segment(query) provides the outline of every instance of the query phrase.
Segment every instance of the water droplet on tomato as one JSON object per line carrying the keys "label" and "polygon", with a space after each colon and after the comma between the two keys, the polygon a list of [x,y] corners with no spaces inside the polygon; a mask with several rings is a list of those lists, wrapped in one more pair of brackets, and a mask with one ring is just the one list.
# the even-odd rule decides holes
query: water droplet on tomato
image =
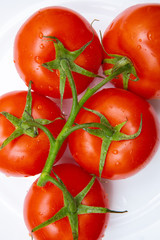
{"label": "water droplet on tomato", "polygon": [[47,87],[49,88],[49,91],[53,91],[53,87],[51,86]]}
{"label": "water droplet on tomato", "polygon": [[36,56],[35,59],[36,62],[40,64],[41,62],[41,58],[38,56]]}
{"label": "water droplet on tomato", "polygon": [[116,161],[115,165],[118,166],[120,165],[120,162],[118,161]]}
{"label": "water droplet on tomato", "polygon": [[43,49],[44,48],[44,44],[40,44],[40,48]]}
{"label": "water droplet on tomato", "polygon": [[113,150],[112,153],[116,155],[118,154],[118,150]]}
{"label": "water droplet on tomato", "polygon": [[43,37],[43,33],[41,31],[39,34],[39,38],[42,39]]}
{"label": "water droplet on tomato", "polygon": [[42,105],[38,105],[37,108],[39,110],[43,109],[42,108]]}
{"label": "water droplet on tomato", "polygon": [[138,45],[137,48],[138,49],[140,50],[141,49],[141,45]]}
{"label": "water droplet on tomato", "polygon": [[76,158],[78,155],[79,155],[77,151],[74,155],[75,155]]}
{"label": "water droplet on tomato", "polygon": [[148,40],[152,40],[152,33],[150,32],[148,32],[147,35]]}

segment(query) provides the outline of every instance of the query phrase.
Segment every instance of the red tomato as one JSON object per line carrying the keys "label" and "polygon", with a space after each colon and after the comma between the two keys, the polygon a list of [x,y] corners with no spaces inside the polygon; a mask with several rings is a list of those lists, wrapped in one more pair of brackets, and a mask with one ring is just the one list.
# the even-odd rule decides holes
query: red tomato
{"label": "red tomato", "polygon": [[[55,49],[52,41],[48,41],[42,37],[45,36],[55,36],[64,44],[65,48],[71,51],[77,50],[92,39],[93,35],[90,23],[87,20],[77,13],[69,9],[61,7],[49,7],[40,10],[31,16],[21,27],[16,36],[14,47],[14,57],[15,65],[20,76],[28,86],[29,81],[32,80],[34,84],[32,86],[34,90],[47,96],[58,98],[60,97],[59,90],[59,71],[55,70],[53,73],[41,65],[55,59]],[[94,32],[95,35],[93,41],[75,61],[76,64],[92,72],[97,73],[102,61],[102,50],[98,35]],[[82,92],[90,84],[93,79],[77,73],[72,73],[75,81],[78,94]],[[71,89],[67,80],[64,96],[65,98],[72,97]]]}
{"label": "red tomato", "polygon": [[[56,186],[49,182],[43,187],[37,186],[37,181],[35,181],[31,187],[25,199],[24,206],[24,216],[25,222],[29,230],[30,231],[38,225],[54,216],[64,205],[62,191]],[[69,191],[72,195],[74,197],[84,189],[88,184],[92,177],[80,167],[76,165],[72,164],[62,164],[54,166],[54,170],[61,179]],[[108,221],[108,214],[95,214],[91,213],[89,214],[85,214],[79,215],[79,235],[78,240],[94,240],[101,239],[106,225]],[[43,239],[50,240],[71,240],[73,239],[71,230],[68,218],[66,217],[41,229],[33,233],[34,240],[39,240]],[[108,201],[105,193],[99,181],[96,179],[92,187],[88,193],[82,201],[82,204],[90,206],[96,206],[107,207]]]}
{"label": "red tomato", "polygon": [[[115,18],[105,31],[103,38],[103,44],[105,49],[107,53],[112,54],[117,54],[121,55],[126,56],[131,60],[136,70],[139,80],[138,82],[129,81],[128,89],[133,92],[147,99],[156,98],[160,98],[160,45],[160,32],[156,29],[159,29],[160,23],[160,4],[139,4],[128,8]],[[123,88],[122,77],[113,80],[112,83],[117,87]],[[111,66],[104,63],[104,70]],[[107,54],[103,57],[106,58]]]}
{"label": "red tomato", "polygon": [[[50,146],[48,138],[44,132],[39,129],[38,131],[39,133],[37,137],[33,138],[26,135],[23,135],[15,139],[4,147],[0,152],[0,171],[1,171],[8,175],[17,176],[28,176],[37,174],[41,172],[49,152],[49,146]],[[47,98],[38,94],[33,92],[32,95],[32,114],[33,118],[42,118],[46,119],[53,120],[61,116],[61,112],[58,106],[54,102]],[[27,91],[20,91],[18,92],[12,92],[1,96],[0,101],[0,112],[5,111],[10,113],[17,117],[22,117],[22,116],[26,102]],[[11,122],[4,117],[4,116],[0,114],[0,146],[4,140],[10,136],[15,129]],[[56,120],[56,121],[45,126],[50,130],[54,137],[57,137],[63,126],[65,122],[64,120]],[[66,143],[65,142],[58,155],[56,160],[58,160],[62,155],[66,147]]]}
{"label": "red tomato", "polygon": [[[87,101],[85,106],[90,109],[96,110],[105,116],[113,127],[127,120],[127,122],[120,131],[128,135],[134,134],[138,131],[141,119],[141,113],[142,115],[142,129],[140,135],[136,138],[131,140],[115,141],[111,143],[106,156],[105,163],[102,174],[102,177],[110,179],[119,179],[126,178],[136,173],[146,165],[149,161],[157,149],[159,136],[158,127],[158,121],[151,106],[147,101],[132,93],[121,89],[112,88],[110,89],[105,89],[95,94]],[[70,150],[74,158],[83,168],[92,173],[99,175],[99,164],[102,141],[99,137],[90,134],[83,130],[77,130],[70,135],[69,140],[69,144]],[[91,122],[100,122],[99,117],[91,112],[82,109],[78,115],[75,122],[79,124]]]}

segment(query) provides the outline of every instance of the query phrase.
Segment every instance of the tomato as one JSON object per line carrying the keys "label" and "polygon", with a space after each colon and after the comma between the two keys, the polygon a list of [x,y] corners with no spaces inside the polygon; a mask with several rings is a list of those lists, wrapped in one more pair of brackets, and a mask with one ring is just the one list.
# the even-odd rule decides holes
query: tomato
{"label": "tomato", "polygon": [[[47,7],[35,13],[22,25],[15,38],[14,51],[14,59],[15,65],[20,76],[28,86],[29,81],[32,80],[34,84],[32,86],[34,90],[44,95],[56,98],[60,97],[59,88],[60,74],[58,69],[52,72],[42,66],[42,64],[51,61],[55,59],[55,48],[52,41],[48,41],[42,36],[53,36],[59,39],[67,50],[74,51],[80,48],[92,39],[93,35],[91,24],[83,17],[77,13],[69,9],[62,7]],[[76,64],[85,69],[92,72],[97,73],[102,61],[102,48],[98,36],[94,30],[94,38],[91,44],[79,55],[75,61]],[[78,94],[85,90],[94,78],[89,77],[73,72],[73,74]],[[68,80],[65,87],[64,98],[72,97],[71,89],[70,88]]]}
{"label": "tomato", "polygon": [[[32,185],[25,199],[24,206],[24,216],[25,222],[29,230],[30,231],[38,225],[54,216],[64,205],[63,196],[62,191],[57,187],[53,184],[49,182],[43,187],[37,186],[37,180]],[[90,175],[77,165],[67,163],[69,164],[59,164],[53,167],[54,171],[61,179],[69,191],[72,195],[74,197],[83,190],[92,178]],[[88,214],[83,214],[78,216],[79,224],[79,235],[78,240],[94,240],[101,239],[105,227],[108,221],[108,214],[96,213],[92,213]],[[73,239],[69,221],[67,217],[60,220],[45,227],[33,233],[34,239],[39,240],[43,239],[50,240],[55,240],[59,239],[64,240],[71,240]],[[105,193],[99,181],[96,179],[92,187],[85,197],[82,201],[82,204],[90,206],[98,206],[105,207],[109,204]]]}
{"label": "tomato", "polygon": [[[12,141],[5,146],[0,152],[0,171],[8,175],[17,176],[28,176],[37,174],[41,172],[48,155],[50,144],[47,136],[42,130],[38,129],[38,136],[33,138],[26,135],[22,135]],[[61,117],[61,112],[58,106],[51,100],[45,97],[33,92],[32,95],[32,117],[36,119],[37,118],[42,118],[51,120],[55,120],[56,118]],[[0,97],[0,112],[6,111],[15,116],[21,118],[25,107],[26,101],[27,92],[25,91],[9,92]],[[13,132],[15,128],[9,120],[4,116],[0,113],[0,146],[4,140],[8,138]],[[50,131],[56,139],[63,126],[65,122],[65,120],[60,119],[53,122],[46,126]],[[57,157],[56,161],[61,157],[66,147],[66,141],[62,147]]]}
{"label": "tomato", "polygon": [[[129,7],[115,18],[105,31],[103,37],[103,46],[107,53],[112,54],[116,54],[125,56],[129,58],[132,62],[139,78],[139,81],[134,82],[134,81],[129,80],[128,89],[129,90],[147,99],[160,98],[160,78],[159,80],[160,72],[160,34],[157,30],[160,25],[160,4],[140,4]],[[122,76],[113,80],[112,82],[115,86],[119,88],[123,88],[122,80]],[[110,64],[104,63],[104,70],[110,68]],[[135,79],[132,75],[130,79]],[[104,59],[108,56],[105,54]]]}
{"label": "tomato", "polygon": [[[159,140],[159,136],[158,121],[153,109],[147,101],[132,93],[122,89],[114,88],[109,88],[100,91],[94,95],[86,102],[85,107],[98,111],[105,116],[113,127],[126,121],[125,124],[120,131],[128,135],[134,134],[138,131],[141,120],[141,113],[142,115],[142,129],[140,135],[134,139],[118,141],[112,141],[109,147],[105,160],[105,164],[102,173],[102,177],[110,179],[120,179],[129,177],[136,173],[146,165],[156,152]],[[81,129],[72,133],[69,138],[69,144],[70,150],[75,160],[86,170],[99,176],[99,165],[102,142],[102,139],[87,132]],[[99,122],[100,120],[97,115],[83,109],[82,108],[77,117],[75,122],[79,124],[93,122]]]}

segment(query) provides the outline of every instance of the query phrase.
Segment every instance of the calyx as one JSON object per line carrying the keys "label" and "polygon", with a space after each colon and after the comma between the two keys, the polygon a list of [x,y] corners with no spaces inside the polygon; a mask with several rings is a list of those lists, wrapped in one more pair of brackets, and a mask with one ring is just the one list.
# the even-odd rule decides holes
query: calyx
{"label": "calyx", "polygon": [[62,104],[65,87],[66,80],[67,78],[66,67],[68,67],[71,72],[75,72],[89,77],[102,77],[89,71],[81,67],[74,62],[79,55],[90,45],[93,40],[94,36],[94,34],[93,33],[93,38],[78,50],[72,51],[67,50],[59,39],[53,36],[43,36],[49,41],[53,41],[53,42],[55,49],[55,60],[53,60],[49,62],[43,63],[42,66],[46,68],[50,71],[52,72],[55,70],[59,70],[60,76],[60,90],[61,102]]}
{"label": "calyx", "polygon": [[[107,208],[101,207],[97,207],[84,205],[83,206],[82,201],[85,197],[92,187],[95,181],[96,177],[94,175],[91,179],[87,186],[78,194],[74,197],[73,197],[67,189],[63,182],[55,172],[54,171],[54,175],[56,176],[56,179],[50,176],[51,175],[45,176],[47,180],[54,184],[62,190],[64,201],[64,207],[63,207],[52,217],[46,221],[39,225],[33,229],[32,228],[32,233],[40,229],[65,217],[68,217],[70,224],[72,232],[73,238],[73,240],[78,240],[78,235],[79,237],[78,230],[78,215],[84,214],[97,213],[108,213],[106,212],[113,213],[124,213],[128,211],[114,211]],[[33,235],[31,234],[32,235],[32,239],[33,239]]]}
{"label": "calyx", "polygon": [[99,176],[101,179],[103,169],[104,167],[105,161],[109,147],[112,142],[113,141],[130,140],[135,138],[138,137],[141,132],[142,128],[142,117],[141,115],[141,120],[138,131],[134,134],[130,135],[127,135],[121,132],[120,132],[122,128],[126,123],[128,121],[125,121],[119,124],[114,127],[110,124],[108,120],[104,115],[97,111],[90,109],[84,107],[84,109],[97,115],[100,119],[100,123],[98,128],[93,128],[93,124],[92,123],[92,128],[88,127],[85,127],[82,129],[89,133],[102,139],[101,153],[100,157],[99,168]]}
{"label": "calyx", "polygon": [[[104,71],[105,76],[106,75],[110,75],[112,74],[119,69],[122,71],[123,69],[122,75],[123,83],[123,87],[126,91],[128,88],[128,84],[129,80],[134,81],[138,81],[139,79],[137,75],[136,70],[133,64],[130,59],[124,56],[115,54],[106,54],[110,57],[103,60],[103,63],[113,64],[113,67]],[[131,79],[130,77],[131,73],[135,78],[136,79]]]}
{"label": "calyx", "polygon": [[29,136],[33,138],[37,136],[38,134],[38,128],[31,124],[30,123],[36,122],[42,125],[46,125],[51,123],[52,121],[45,119],[33,119],[32,114],[32,103],[31,86],[32,82],[29,83],[28,91],[27,95],[25,108],[21,118],[18,118],[13,115],[9,113],[4,111],[0,112],[0,114],[1,114],[7,118],[15,127],[15,129],[13,133],[4,141],[0,147],[0,151],[3,148],[13,140],[18,137],[24,134]]}

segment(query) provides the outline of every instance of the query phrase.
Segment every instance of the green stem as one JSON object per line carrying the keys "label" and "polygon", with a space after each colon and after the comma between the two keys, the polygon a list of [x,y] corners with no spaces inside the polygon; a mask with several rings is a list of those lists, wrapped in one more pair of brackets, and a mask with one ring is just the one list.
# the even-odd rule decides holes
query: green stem
{"label": "green stem", "polygon": [[44,185],[45,183],[45,177],[46,173],[49,174],[51,173],[52,167],[54,163],[56,156],[59,150],[67,136],[65,134],[69,128],[73,125],[75,117],[76,117],[75,112],[76,107],[77,109],[78,103],[77,94],[75,85],[73,77],[71,72],[69,68],[69,65],[67,60],[63,59],[61,62],[61,66],[65,72],[67,76],[71,86],[73,98],[73,101],[71,110],[70,115],[66,123],[61,131],[58,136],[55,142],[53,147],[51,146],[48,158],[41,174],[38,184],[40,185]]}
{"label": "green stem", "polygon": [[[97,213],[116,212],[111,210],[100,207],[95,207],[85,206],[81,204],[81,202],[92,186],[96,177],[93,177],[89,184],[74,198],[69,192],[66,187],[61,180],[55,173],[56,179],[50,176],[51,171],[57,155],[61,146],[66,138],[74,131],[81,129],[89,128],[89,132],[93,130],[92,128],[97,128],[101,131],[95,134],[100,134],[104,132],[111,138],[113,134],[112,128],[108,128],[108,122],[106,125],[101,123],[88,123],[77,125],[79,124],[74,125],[75,120],[77,115],[84,104],[90,97],[108,82],[118,75],[124,71],[123,67],[115,71],[110,75],[104,79],[98,84],[92,88],[87,90],[78,103],[77,93],[75,83],[71,72],[75,70],[75,67],[72,63],[72,69],[69,61],[65,58],[59,58],[60,69],[63,76],[67,76],[72,92],[72,99],[73,99],[71,111],[67,121],[63,128],[55,140],[52,135],[48,129],[44,126],[34,121],[29,121],[30,126],[34,126],[40,129],[45,132],[49,139],[50,143],[50,148],[47,160],[38,181],[38,186],[44,186],[48,182],[55,184],[58,188],[62,190],[63,195],[64,199],[64,207],[54,216],[50,219],[36,227],[33,232],[39,229],[64,217],[68,216],[72,231],[73,239],[78,240],[78,214],[93,213]],[[76,70],[76,72],[79,72],[79,66]],[[64,82],[61,89],[64,90]],[[63,96],[63,90],[61,95]]]}
{"label": "green stem", "polygon": [[113,131],[104,125],[100,123],[96,122],[92,122],[94,123],[90,123],[78,124],[73,126],[65,132],[63,136],[65,137],[63,138],[66,138],[73,132],[80,129],[89,128],[99,128],[105,130],[107,136],[109,136],[109,137],[113,135]]}
{"label": "green stem", "polygon": [[77,113],[76,109],[80,107],[78,107],[79,105],[77,96],[77,92],[75,84],[72,73],[69,67],[69,64],[67,60],[63,59],[62,61],[61,59],[61,65],[63,68],[65,72],[71,87],[72,93],[72,105],[70,114],[66,123],[63,129],[62,130],[62,134],[60,132],[60,136],[61,138],[61,134],[63,137],[64,132],[73,125],[75,118],[77,114]]}
{"label": "green stem", "polygon": [[68,78],[72,91],[72,96],[73,102],[72,104],[71,115],[73,110],[74,111],[75,108],[78,104],[77,93],[76,88],[72,74],[70,69],[68,60],[66,59],[62,59],[60,63],[63,70],[66,74],[66,75]]}
{"label": "green stem", "polygon": [[[66,123],[54,142],[54,145],[51,140],[51,143],[50,152],[43,170],[40,176],[38,184],[42,186],[46,184],[45,178],[46,174],[48,175],[50,174],[56,157],[58,152],[64,141],[69,135],[72,132],[78,129],[83,128],[88,125],[73,126],[76,117],[80,110],[83,106],[86,101],[97,91],[113,78],[119,74],[123,72],[123,68],[119,69],[109,76],[104,79],[98,84],[94,87],[90,89],[88,89],[78,103],[76,89],[73,77],[70,69],[67,60],[63,60],[65,61],[62,61],[61,65],[66,73],[67,76],[71,86],[73,98],[73,101],[71,110],[70,114]],[[91,122],[88,126],[95,127],[95,123],[94,126],[93,126]],[[98,127],[98,123],[96,123],[97,125]],[[38,128],[41,128],[42,130],[41,126]]]}
{"label": "green stem", "polygon": [[64,199],[64,207],[63,207],[54,215],[49,219],[43,222],[39,225],[32,229],[32,233],[35,232],[48,225],[54,223],[59,220],[65,217],[68,217],[70,224],[72,230],[73,240],[78,240],[78,236],[79,232],[78,229],[79,225],[78,219],[78,215],[84,214],[97,213],[124,213],[128,211],[114,211],[107,208],[102,207],[94,206],[83,205],[82,202],[85,197],[91,189],[93,185],[95,182],[96,177],[94,175],[92,178],[86,186],[85,188],[74,197],[73,197],[67,189],[63,182],[58,175],[54,172],[56,178],[54,178],[50,176],[46,176],[46,179],[58,187],[62,191]]}
{"label": "green stem", "polygon": [[118,75],[122,73],[123,71],[123,69],[118,69],[118,70],[114,72],[110,75],[102,80],[102,81],[92,88],[88,88],[84,95],[82,97],[80,101],[79,102],[79,108],[78,110],[82,109],[81,108],[88,99],[101,88],[110,81]]}
{"label": "green stem", "polygon": [[49,182],[53,183],[55,185],[61,190],[62,190],[63,193],[66,189],[64,185],[62,184],[57,180],[49,175],[46,175],[46,181]]}
{"label": "green stem", "polygon": [[52,166],[55,160],[56,155],[55,154],[55,149],[56,141],[52,134],[49,130],[49,129],[39,123],[35,121],[30,121],[28,122],[30,126],[33,126],[38,128],[42,130],[48,137],[50,144],[50,148],[47,160],[44,167],[38,182],[39,187],[40,186],[44,186],[45,184],[48,180],[49,175],[52,169]]}
{"label": "green stem", "polygon": [[[86,101],[95,93],[102,87],[110,81],[115,77],[124,71],[122,70],[124,69],[118,69],[118,70],[109,76],[105,78],[98,84],[92,88],[88,88],[85,93],[77,104],[74,104],[74,100],[73,102],[72,109],[69,117],[66,124],[63,129],[63,135],[65,138],[69,136],[70,133],[83,127],[79,125],[79,128],[78,125],[77,125],[73,127],[72,124],[73,126],[76,117],[80,110],[83,106]],[[75,93],[76,90],[75,89],[72,91],[73,95],[78,93]],[[69,75],[68,76],[69,78]],[[60,134],[61,136],[61,133]]]}

